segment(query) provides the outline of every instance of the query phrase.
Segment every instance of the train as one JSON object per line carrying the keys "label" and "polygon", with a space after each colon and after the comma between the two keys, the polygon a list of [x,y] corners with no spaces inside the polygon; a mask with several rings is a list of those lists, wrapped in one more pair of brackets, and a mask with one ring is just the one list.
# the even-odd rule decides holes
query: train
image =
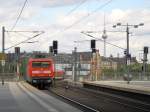
{"label": "train", "polygon": [[65,75],[65,70],[61,67],[57,65],[56,64],[55,70],[54,74],[55,72],[55,80],[63,80]]}
{"label": "train", "polygon": [[55,72],[54,63],[52,59],[50,58],[37,58],[27,57],[23,57],[20,61],[20,74],[23,78],[26,81],[31,84],[35,86],[42,87],[42,88],[45,87],[51,87],[49,86],[53,85],[54,78]]}

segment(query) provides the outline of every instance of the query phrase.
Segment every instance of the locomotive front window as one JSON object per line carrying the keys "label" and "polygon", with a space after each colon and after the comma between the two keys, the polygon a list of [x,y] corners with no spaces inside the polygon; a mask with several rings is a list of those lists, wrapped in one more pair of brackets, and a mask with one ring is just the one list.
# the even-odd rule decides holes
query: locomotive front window
{"label": "locomotive front window", "polygon": [[50,63],[48,62],[32,62],[32,67],[35,68],[46,68],[50,66]]}

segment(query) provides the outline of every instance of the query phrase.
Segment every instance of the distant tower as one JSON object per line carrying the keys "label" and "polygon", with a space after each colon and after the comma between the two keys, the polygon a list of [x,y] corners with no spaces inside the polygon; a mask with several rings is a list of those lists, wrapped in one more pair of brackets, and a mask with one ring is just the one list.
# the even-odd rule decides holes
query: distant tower
{"label": "distant tower", "polygon": [[105,13],[104,16],[104,28],[103,32],[102,37],[104,41],[104,57],[106,57],[106,41],[107,37],[105,25]]}

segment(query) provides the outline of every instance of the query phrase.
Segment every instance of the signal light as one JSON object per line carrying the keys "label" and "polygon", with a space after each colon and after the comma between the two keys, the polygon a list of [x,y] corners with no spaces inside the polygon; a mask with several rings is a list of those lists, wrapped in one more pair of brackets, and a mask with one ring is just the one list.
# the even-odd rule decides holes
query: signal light
{"label": "signal light", "polygon": [[127,51],[125,49],[124,52],[125,56],[127,53]]}
{"label": "signal light", "polygon": [[96,44],[95,41],[96,40],[91,40],[91,49],[95,49]]}
{"label": "signal light", "polygon": [[52,53],[53,53],[53,46],[50,46],[49,48],[49,52]]}
{"label": "signal light", "polygon": [[144,47],[144,54],[148,54],[148,47]]}
{"label": "signal light", "polygon": [[58,47],[58,41],[54,40],[56,41],[53,41],[53,49],[57,49]]}
{"label": "signal light", "polygon": [[15,54],[19,55],[20,53],[20,47],[15,47]]}
{"label": "signal light", "polygon": [[56,54],[58,53],[58,49],[57,51],[58,47],[58,41],[54,40],[53,43],[53,53]]}

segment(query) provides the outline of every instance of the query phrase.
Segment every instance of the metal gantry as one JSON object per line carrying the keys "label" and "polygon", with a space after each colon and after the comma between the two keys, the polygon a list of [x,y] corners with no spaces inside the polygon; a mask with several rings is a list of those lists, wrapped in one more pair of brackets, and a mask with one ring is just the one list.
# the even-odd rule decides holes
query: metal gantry
{"label": "metal gantry", "polygon": [[[16,46],[26,42],[44,33],[44,31],[10,31],[6,30],[4,26],[2,28],[2,53],[5,53],[5,51],[11,48],[16,47]],[[31,33],[35,33],[37,34],[33,36],[28,38],[28,39],[22,41],[14,45],[12,45],[12,46],[5,49],[5,32],[16,32],[14,33],[20,32]],[[32,43],[34,42],[29,42]]]}

